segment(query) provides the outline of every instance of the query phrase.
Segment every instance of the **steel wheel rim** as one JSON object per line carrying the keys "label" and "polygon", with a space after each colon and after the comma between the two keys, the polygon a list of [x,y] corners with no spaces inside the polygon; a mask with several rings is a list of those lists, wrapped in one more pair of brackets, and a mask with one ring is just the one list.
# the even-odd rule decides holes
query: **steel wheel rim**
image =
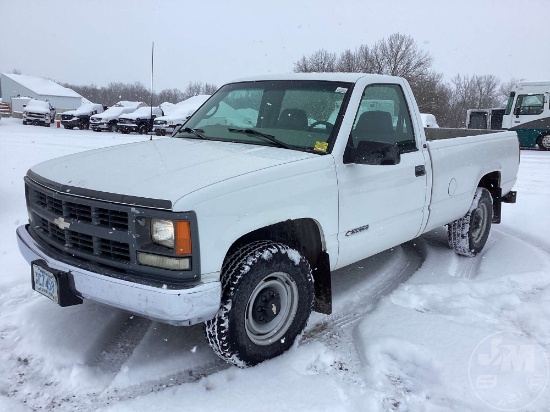
{"label": "steel wheel rim", "polygon": [[541,138],[541,145],[546,149],[550,149],[550,135],[546,135]]}
{"label": "steel wheel rim", "polygon": [[[251,341],[256,344],[262,346],[269,345],[278,340],[282,339],[290,327],[297,311],[298,301],[298,289],[296,284],[287,273],[281,272],[276,272],[268,276],[260,281],[251,294],[247,303],[245,323],[246,332]],[[255,317],[254,313],[258,306],[262,296],[271,291],[276,291],[280,297],[280,304],[277,309],[277,312],[273,319],[267,323],[259,322]],[[267,308],[267,310],[274,310],[272,305]]]}
{"label": "steel wheel rim", "polygon": [[488,212],[486,204],[479,204],[474,213],[473,220],[472,240],[477,243],[481,240],[485,233],[486,229],[486,221],[488,217]]}

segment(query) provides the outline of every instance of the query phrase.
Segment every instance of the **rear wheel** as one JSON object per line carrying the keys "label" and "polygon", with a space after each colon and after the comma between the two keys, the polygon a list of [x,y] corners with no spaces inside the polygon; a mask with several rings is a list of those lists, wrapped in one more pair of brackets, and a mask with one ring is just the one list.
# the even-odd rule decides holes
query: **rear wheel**
{"label": "rear wheel", "polygon": [[116,132],[117,130],[117,126],[114,124],[110,124],[108,128],[108,131],[112,132]]}
{"label": "rear wheel", "polygon": [[215,317],[205,323],[205,331],[209,343],[218,356],[228,362],[241,367],[251,366],[281,354],[290,348],[307,323],[312,308],[314,292],[311,269],[307,260],[296,251],[285,245],[268,241],[258,241],[245,246],[236,251],[227,261],[222,269],[222,300],[220,309]]}
{"label": "rear wheel", "polygon": [[147,126],[145,125],[141,125],[140,127],[139,125],[138,132],[140,134],[147,134],[148,130],[147,131]]}
{"label": "rear wheel", "polygon": [[448,233],[449,245],[457,254],[470,257],[476,256],[484,247],[488,238],[491,226],[493,214],[492,203],[492,198],[488,190],[484,188],[477,188],[471,207],[464,217],[456,220],[448,225]]}
{"label": "rear wheel", "polygon": [[546,134],[541,135],[538,139],[537,143],[539,148],[542,150],[546,151],[550,150],[550,133],[546,133]]}

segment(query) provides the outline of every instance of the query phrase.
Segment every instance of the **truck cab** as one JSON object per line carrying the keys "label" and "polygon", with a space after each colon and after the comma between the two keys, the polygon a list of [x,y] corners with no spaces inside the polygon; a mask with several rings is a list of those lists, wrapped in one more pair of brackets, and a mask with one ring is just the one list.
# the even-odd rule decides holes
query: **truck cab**
{"label": "truck cab", "polygon": [[526,148],[538,148],[542,150],[550,150],[550,80],[546,81],[521,81],[515,84],[510,93],[504,115],[502,125],[503,129],[512,130],[516,131],[518,135],[520,146]]}

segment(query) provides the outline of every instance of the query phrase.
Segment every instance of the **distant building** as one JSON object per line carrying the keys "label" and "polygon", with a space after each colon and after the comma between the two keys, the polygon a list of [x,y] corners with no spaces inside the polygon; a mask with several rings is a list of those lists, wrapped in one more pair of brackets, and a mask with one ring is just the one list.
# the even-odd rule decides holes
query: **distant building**
{"label": "distant building", "polygon": [[68,110],[72,110],[80,107],[83,102],[84,98],[73,90],[62,86],[50,80],[45,78],[23,75],[7,73],[2,73],[0,76],[1,98],[4,103],[11,103],[11,98],[22,97],[30,97],[39,100],[47,100],[57,109],[58,113]]}

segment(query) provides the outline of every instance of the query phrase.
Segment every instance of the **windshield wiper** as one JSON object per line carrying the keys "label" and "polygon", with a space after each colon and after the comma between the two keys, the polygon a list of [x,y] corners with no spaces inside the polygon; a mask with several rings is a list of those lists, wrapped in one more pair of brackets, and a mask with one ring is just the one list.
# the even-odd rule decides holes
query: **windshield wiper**
{"label": "windshield wiper", "polygon": [[208,140],[208,138],[203,134],[204,130],[200,129],[194,129],[187,127],[184,128],[178,131],[178,133],[184,132],[188,133],[205,140]]}
{"label": "windshield wiper", "polygon": [[231,132],[241,133],[253,135],[262,137],[268,140],[273,143],[279,147],[294,150],[297,149],[283,142],[276,138],[272,135],[266,134],[253,129],[248,128],[246,129],[228,128],[228,131]]}

